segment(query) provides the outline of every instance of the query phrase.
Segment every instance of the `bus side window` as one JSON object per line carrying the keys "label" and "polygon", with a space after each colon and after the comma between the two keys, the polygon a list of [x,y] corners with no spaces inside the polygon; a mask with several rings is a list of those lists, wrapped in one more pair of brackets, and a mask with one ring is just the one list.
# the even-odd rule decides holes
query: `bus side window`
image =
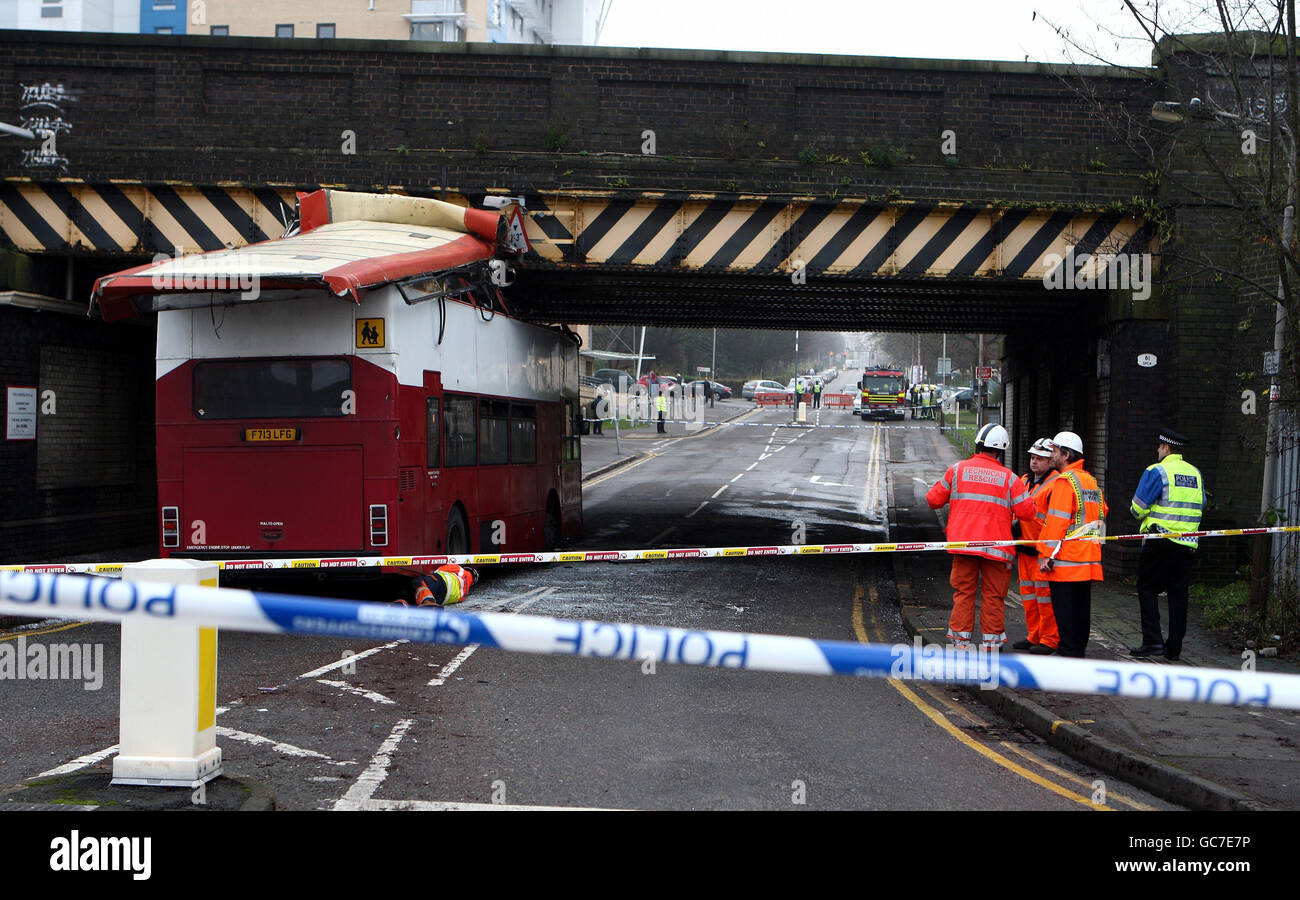
{"label": "bus side window", "polygon": [[445,404],[444,429],[447,440],[446,466],[471,466],[476,464],[477,452],[476,399],[471,397],[446,396],[444,400]]}
{"label": "bus side window", "polygon": [[440,399],[431,397],[426,399],[426,410],[427,424],[426,435],[427,439],[426,460],[426,467],[431,469],[440,467],[441,461],[441,434],[439,425],[440,411]]}
{"label": "bus side window", "polygon": [[515,463],[535,463],[537,459],[537,411],[534,405],[512,404],[510,424],[510,462]]}
{"label": "bus side window", "polygon": [[565,403],[565,430],[563,460],[567,462],[575,462],[581,460],[581,449],[580,438],[582,413],[572,400]]}
{"label": "bus side window", "polygon": [[482,465],[507,463],[509,459],[508,446],[508,401],[482,399],[480,403],[479,430],[479,461]]}

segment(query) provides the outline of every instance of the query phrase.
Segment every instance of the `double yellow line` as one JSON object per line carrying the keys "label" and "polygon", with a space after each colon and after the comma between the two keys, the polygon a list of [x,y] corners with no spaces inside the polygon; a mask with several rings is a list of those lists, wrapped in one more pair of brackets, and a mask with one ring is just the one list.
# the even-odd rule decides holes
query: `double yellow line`
{"label": "double yellow line", "polygon": [[[932,705],[924,700],[910,686],[887,678],[886,683],[897,691],[931,721],[964,745],[1005,769],[1060,796],[1096,811],[1114,811],[1108,806],[1094,803],[1090,795],[1086,796],[1042,776],[973,738]],[[873,636],[880,644],[886,640],[883,629],[872,615],[872,636],[867,635],[864,610],[864,588],[859,580],[855,587],[852,615],[854,632],[860,643],[870,643]],[[1085,790],[1093,788],[1091,782],[1040,759],[1007,741],[998,743],[1004,751],[1014,754],[1065,781]],[[989,724],[977,716],[949,701],[934,687],[924,683],[919,689],[949,708],[950,712],[980,727]],[[1152,811],[1156,808],[1108,789],[1106,795],[1107,800],[1115,800],[1137,810]],[[874,606],[878,601],[876,586],[869,587],[870,602]]]}

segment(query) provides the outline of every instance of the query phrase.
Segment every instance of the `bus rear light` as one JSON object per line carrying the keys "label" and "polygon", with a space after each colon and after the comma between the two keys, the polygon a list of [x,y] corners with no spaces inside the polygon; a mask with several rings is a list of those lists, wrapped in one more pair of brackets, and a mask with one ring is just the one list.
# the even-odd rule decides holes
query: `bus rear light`
{"label": "bus rear light", "polygon": [[179,528],[179,509],[175,506],[167,506],[162,508],[162,535],[164,548],[178,548],[180,535]]}
{"label": "bus rear light", "polygon": [[382,504],[373,504],[369,508],[370,542],[372,546],[383,547],[388,545],[388,513],[387,506]]}

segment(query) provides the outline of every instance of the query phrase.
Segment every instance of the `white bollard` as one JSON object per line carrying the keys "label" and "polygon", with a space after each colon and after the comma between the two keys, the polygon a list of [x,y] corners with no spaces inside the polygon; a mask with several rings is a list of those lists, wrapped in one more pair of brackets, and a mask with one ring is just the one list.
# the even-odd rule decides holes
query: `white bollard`
{"label": "white bollard", "polygon": [[807,406],[806,402],[801,401],[798,406],[798,410],[797,421],[800,423],[807,423]]}
{"label": "white bollard", "polygon": [[[120,751],[114,760],[112,784],[196,787],[222,774],[222,753],[215,740],[217,653],[217,630],[212,627],[128,618],[121,625]],[[122,572],[122,580],[217,587],[219,568],[215,564],[191,560],[173,559],[126,564]]]}

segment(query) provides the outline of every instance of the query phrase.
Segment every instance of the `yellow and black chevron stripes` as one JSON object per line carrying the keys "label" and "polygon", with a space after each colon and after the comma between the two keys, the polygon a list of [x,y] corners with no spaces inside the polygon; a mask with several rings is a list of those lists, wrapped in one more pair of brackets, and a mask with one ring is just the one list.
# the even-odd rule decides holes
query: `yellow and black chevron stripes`
{"label": "yellow and black chevron stripes", "polygon": [[556,264],[771,274],[805,269],[807,275],[894,276],[993,276],[1038,279],[1047,272],[1046,256],[1073,251],[1076,260],[1090,255],[1152,252],[1153,230],[1140,220],[1122,214],[998,208],[977,204],[911,204],[873,205],[864,201],[794,200],[759,197],[721,198],[707,194],[675,199],[653,194],[630,199],[575,192],[542,195],[528,215],[527,228],[534,258]]}
{"label": "yellow and black chevron stripes", "polygon": [[[526,224],[533,261],[580,267],[629,267],[665,271],[724,272],[767,275],[804,269],[807,275],[1042,278],[1048,255],[1134,254],[1154,251],[1153,229],[1142,221],[1122,214],[998,208],[977,204],[872,204],[865,201],[686,195],[675,197],[650,193],[628,199],[597,192],[564,192],[530,197]],[[0,181],[0,242],[28,252],[93,251],[124,254],[211,250],[278,237],[295,207],[294,192],[315,186],[253,188],[231,185],[203,186],[114,182],[92,184],[68,179],[51,182],[11,179]]]}
{"label": "yellow and black chevron stripes", "polygon": [[295,211],[294,188],[257,188],[112,182],[91,184],[79,181],[37,182],[19,179],[0,180],[0,241],[27,252],[92,251],[127,254],[172,253],[177,246],[186,252],[238,246],[279,236],[284,230],[284,219]]}

